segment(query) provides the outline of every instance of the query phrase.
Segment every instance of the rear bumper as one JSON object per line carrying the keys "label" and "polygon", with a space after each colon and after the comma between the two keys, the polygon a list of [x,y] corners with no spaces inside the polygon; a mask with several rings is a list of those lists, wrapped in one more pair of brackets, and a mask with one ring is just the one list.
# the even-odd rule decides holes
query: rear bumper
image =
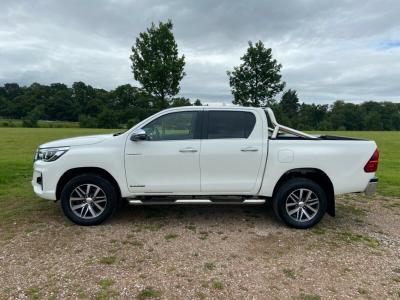
{"label": "rear bumper", "polygon": [[365,195],[369,196],[373,195],[376,191],[378,182],[378,178],[376,177],[375,177],[371,179],[368,184],[364,191]]}

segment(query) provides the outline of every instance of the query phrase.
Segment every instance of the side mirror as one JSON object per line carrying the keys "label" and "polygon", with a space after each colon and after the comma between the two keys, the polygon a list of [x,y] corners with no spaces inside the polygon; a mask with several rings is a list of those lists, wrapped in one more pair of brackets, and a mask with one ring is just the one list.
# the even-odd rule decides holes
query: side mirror
{"label": "side mirror", "polygon": [[147,136],[146,132],[142,129],[139,129],[135,130],[132,134],[130,138],[131,141],[134,141],[147,140]]}

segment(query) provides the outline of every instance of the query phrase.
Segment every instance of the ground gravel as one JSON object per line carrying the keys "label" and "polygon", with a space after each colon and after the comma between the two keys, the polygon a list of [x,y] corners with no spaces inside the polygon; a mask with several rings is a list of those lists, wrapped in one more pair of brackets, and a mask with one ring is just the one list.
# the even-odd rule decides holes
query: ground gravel
{"label": "ground gravel", "polygon": [[74,225],[63,217],[58,203],[37,222],[30,224],[16,224],[17,233],[13,238],[0,241],[0,297],[6,299],[74,299],[78,298],[99,299],[127,299],[152,297],[166,299],[346,299],[360,298],[381,299],[400,299],[400,199],[380,197],[367,198],[359,195],[342,197],[337,200],[337,214],[335,218],[325,216],[321,223],[311,230],[295,230],[286,227],[275,219],[271,209],[266,206],[213,206],[125,207],[104,225],[93,227],[82,227]]}

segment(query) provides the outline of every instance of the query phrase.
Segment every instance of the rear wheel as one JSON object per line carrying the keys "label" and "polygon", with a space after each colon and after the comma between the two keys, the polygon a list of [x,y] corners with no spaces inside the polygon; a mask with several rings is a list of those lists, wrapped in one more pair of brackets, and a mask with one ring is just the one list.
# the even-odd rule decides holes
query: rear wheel
{"label": "rear wheel", "polygon": [[303,178],[294,178],[289,180],[280,186],[273,200],[273,208],[276,215],[288,225],[295,228],[304,229],[312,227],[321,220],[326,211],[327,205],[327,197],[325,192],[318,184],[311,180]]}
{"label": "rear wheel", "polygon": [[117,206],[117,194],[112,184],[107,180],[95,174],[84,174],[72,178],[64,187],[61,193],[61,204],[64,214],[73,222],[80,225],[96,225],[106,220],[115,210]]}

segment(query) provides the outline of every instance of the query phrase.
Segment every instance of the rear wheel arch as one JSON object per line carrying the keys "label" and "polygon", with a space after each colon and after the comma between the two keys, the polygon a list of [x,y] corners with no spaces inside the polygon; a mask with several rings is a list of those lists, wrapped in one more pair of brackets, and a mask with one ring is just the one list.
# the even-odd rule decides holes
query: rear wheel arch
{"label": "rear wheel arch", "polygon": [[67,171],[61,176],[57,184],[56,193],[56,198],[58,201],[61,197],[61,193],[65,185],[73,178],[80,175],[87,174],[92,174],[97,175],[109,181],[113,186],[117,194],[119,200],[121,197],[121,190],[119,184],[111,174],[105,170],[101,168],[95,167],[82,167],[80,168],[74,168]]}
{"label": "rear wheel arch", "polygon": [[325,192],[328,200],[327,207],[327,213],[334,217],[335,215],[335,203],[334,188],[332,182],[327,174],[321,170],[316,168],[295,168],[297,169],[292,169],[284,173],[280,178],[274,188],[273,197],[275,196],[281,185],[291,179],[296,178],[304,178],[309,179],[320,185]]}

